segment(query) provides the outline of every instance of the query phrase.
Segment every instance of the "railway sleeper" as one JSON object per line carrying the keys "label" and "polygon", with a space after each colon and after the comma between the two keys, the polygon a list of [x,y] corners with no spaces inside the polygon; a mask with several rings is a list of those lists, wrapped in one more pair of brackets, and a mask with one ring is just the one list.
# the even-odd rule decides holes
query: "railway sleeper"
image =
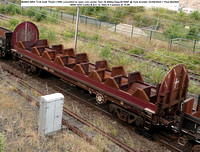
{"label": "railway sleeper", "polygon": [[120,119],[128,123],[129,124],[135,123],[136,126],[142,126],[144,124],[144,120],[139,116],[122,108],[121,107],[111,103],[109,106],[109,111],[114,114]]}

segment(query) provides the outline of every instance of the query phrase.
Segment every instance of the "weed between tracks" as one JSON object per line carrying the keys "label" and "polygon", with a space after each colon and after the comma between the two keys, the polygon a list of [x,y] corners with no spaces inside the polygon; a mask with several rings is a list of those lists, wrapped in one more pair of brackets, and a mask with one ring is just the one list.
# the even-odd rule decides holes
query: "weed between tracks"
{"label": "weed between tracks", "polygon": [[[118,122],[112,120],[112,118],[108,117],[107,117],[100,112],[96,111],[93,111],[95,110],[86,106],[88,105],[81,104],[77,101],[73,100],[69,98],[65,98],[65,107],[69,109],[73,112],[89,122],[106,133],[114,137],[115,138],[131,147],[137,151],[167,151],[164,147],[160,147],[157,143],[150,141],[137,134],[132,130],[124,126],[123,126]],[[98,134],[94,134],[93,140],[97,145],[100,150],[104,150],[111,149],[112,151],[112,142]],[[83,128],[85,129],[92,134],[94,130],[86,126]]]}

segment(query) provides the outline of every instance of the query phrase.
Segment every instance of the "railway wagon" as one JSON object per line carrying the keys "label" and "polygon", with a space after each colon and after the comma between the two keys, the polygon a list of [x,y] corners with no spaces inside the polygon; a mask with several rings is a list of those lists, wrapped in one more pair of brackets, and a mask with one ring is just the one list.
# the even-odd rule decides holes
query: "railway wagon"
{"label": "railway wagon", "polygon": [[5,56],[10,54],[12,46],[12,33],[11,31],[6,29],[2,27],[0,27],[0,57],[5,57]]}
{"label": "railway wagon", "polygon": [[[96,95],[96,100],[98,104],[103,104],[107,103],[110,111],[117,115],[121,119],[129,123],[134,123],[138,126],[142,126],[149,131],[152,125],[163,125],[172,129],[181,134],[186,134],[188,138],[193,138],[193,140],[200,141],[199,132],[200,112],[199,103],[197,109],[193,110],[193,106],[194,99],[186,99],[187,96],[189,80],[187,68],[181,64],[176,66],[168,72],[166,76],[162,82],[156,86],[153,86],[144,82],[142,75],[139,71],[134,71],[127,74],[123,66],[118,66],[110,68],[108,62],[105,60],[98,61],[94,64],[89,61],[87,53],[80,53],[76,54],[74,48],[67,48],[66,50],[62,44],[50,46],[47,39],[39,39],[39,32],[36,25],[30,22],[23,22],[16,27],[10,40],[12,41],[12,46],[11,53],[14,59],[18,61],[22,68],[27,71],[38,75],[42,69],[84,89],[89,91],[89,93]],[[190,123],[193,125],[185,125]]]}
{"label": "railway wagon", "polygon": [[12,41],[13,47],[12,52],[14,57],[19,59],[23,68],[27,68],[28,71],[35,72],[38,68],[49,72],[65,80],[83,88],[96,95],[96,100],[99,104],[103,104],[109,101],[110,103],[109,107],[110,111],[115,113],[119,118],[130,123],[135,122],[136,125],[144,125],[145,128],[150,130],[151,124],[157,125],[161,124],[168,125],[173,125],[175,114],[180,112],[180,105],[186,98],[189,80],[188,75],[188,71],[184,65],[178,65],[171,70],[166,76],[162,83],[155,86],[153,86],[144,82],[142,75],[139,71],[134,71],[127,74],[123,66],[117,66],[110,69],[107,60],[98,61],[94,64],[89,62],[87,53],[82,53],[76,54],[73,48],[64,49],[63,44],[49,46],[48,40],[44,39],[43,40],[39,39],[39,33],[37,28],[32,22],[23,22],[17,26],[13,33]]}
{"label": "railway wagon", "polygon": [[[182,103],[182,110],[180,118],[180,121],[178,127],[178,133],[182,135],[179,139],[178,143],[184,146],[188,141],[189,140],[195,141],[198,143],[200,143],[200,94],[199,97],[196,107],[196,109],[192,108],[194,107],[194,98],[192,98],[188,99],[183,102]],[[197,148],[196,146],[196,150],[198,147],[198,151],[200,151],[200,146],[199,144]]]}

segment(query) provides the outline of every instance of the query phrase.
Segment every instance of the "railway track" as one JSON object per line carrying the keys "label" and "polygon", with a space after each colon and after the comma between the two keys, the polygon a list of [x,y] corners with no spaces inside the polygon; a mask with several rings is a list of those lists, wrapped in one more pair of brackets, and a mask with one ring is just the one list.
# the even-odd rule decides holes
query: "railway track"
{"label": "railway track", "polygon": [[[165,71],[166,71],[170,70],[168,69],[169,65],[166,65],[160,62],[154,60],[148,59],[140,55],[127,53],[127,51],[125,50],[118,50],[113,48],[111,49],[117,52],[124,53],[127,55],[138,59],[153,62],[151,63],[155,64],[159,66],[162,66]],[[195,81],[200,82],[200,74],[198,74],[192,71],[188,70],[189,76],[191,80]],[[106,47],[102,45],[100,45],[103,47]]]}
{"label": "railway track", "polygon": [[[75,133],[86,140],[87,141],[92,144],[95,144],[92,139],[88,134],[91,134],[91,132],[84,133],[87,132],[83,129],[86,126],[94,130],[95,133],[92,134],[97,134],[97,133],[102,135],[111,141],[115,144],[119,146],[119,150],[121,148],[127,151],[133,152],[137,151],[135,150],[108,134],[103,131],[85,120],[64,107],[63,110],[63,118],[62,123]],[[36,92],[42,96],[44,94],[32,87],[22,80],[23,78],[19,75],[5,67],[3,67],[3,70],[8,72],[13,75],[19,78],[18,83],[19,85],[20,83],[20,87],[18,87],[14,90],[17,93],[21,96],[25,98],[32,103],[34,103],[37,107],[41,106],[39,104],[39,100],[33,98],[22,91],[22,88],[29,88],[27,89],[32,90]],[[11,82],[10,84],[12,85]],[[77,127],[78,126],[80,127]]]}
{"label": "railway track", "polygon": [[[154,64],[159,66],[163,66],[162,67],[166,72],[169,71],[169,65],[164,64],[155,60],[145,58],[144,56],[136,54],[132,54],[131,52],[131,54],[127,52],[127,51],[123,49],[123,50],[116,49],[111,47],[111,48],[114,52],[123,53],[124,53],[129,56],[135,59],[137,59],[141,61],[149,61]],[[200,83],[200,74],[194,72],[190,70],[188,70],[189,76],[191,80],[195,81]],[[88,40],[80,38],[78,39],[84,42],[88,42]],[[106,47],[105,45],[101,44],[99,45],[102,47]]]}
{"label": "railway track", "polygon": [[9,16],[5,16],[7,15],[0,14],[0,19],[3,20],[8,21],[12,18]]}
{"label": "railway track", "polygon": [[[133,128],[133,126],[128,125],[122,121],[121,121],[109,113],[108,109],[105,109],[105,107],[103,105],[100,107],[95,104],[94,99],[95,101],[94,97],[89,96],[85,95],[85,93],[83,90],[83,95],[80,94],[80,90],[76,91],[76,93],[73,91],[78,89],[75,86],[73,90],[71,84],[64,83],[58,79],[55,79],[54,83],[50,85],[48,82],[48,87],[52,87],[56,90],[62,93],[66,96],[70,96],[70,97],[83,103],[86,104],[91,107],[95,110],[97,110],[105,114],[110,116],[115,121],[120,121],[123,125],[127,127],[127,126],[133,131],[137,130],[137,128]],[[146,132],[144,134],[143,131],[139,131],[139,134],[143,135],[145,137],[149,138],[149,136],[157,141],[166,147],[173,151],[184,151],[174,146],[178,143],[176,142],[175,144],[171,144],[172,140],[170,140],[165,137],[160,138],[162,137],[161,136],[157,134],[156,135],[152,135]],[[91,137],[89,137],[82,131],[78,129],[71,124],[67,123],[67,121],[66,121],[68,118],[64,116],[65,118],[65,120],[63,120],[63,124],[67,126],[68,126],[68,128],[77,134],[85,139],[92,144],[94,144]],[[100,130],[100,134],[102,134],[107,138],[121,147],[122,147],[128,151],[135,151],[135,150],[128,147],[119,141],[102,131],[102,133]],[[27,87],[31,90],[35,90],[36,91],[42,95],[42,93],[38,91],[26,83],[21,80],[20,79],[19,83]],[[16,70],[9,70],[4,67],[3,68],[3,69],[8,71],[12,74],[17,75],[15,76],[21,77],[18,75],[14,72],[12,72]],[[89,124],[86,126],[91,127],[92,127],[92,129],[97,131],[100,129],[96,128],[96,130],[94,125]],[[85,120],[80,119],[76,119],[81,123],[84,123]],[[67,114],[71,117],[75,115],[73,113]],[[69,111],[66,109],[64,109],[65,114],[67,112]],[[51,82],[53,81],[51,80],[50,80]],[[84,98],[84,99],[82,98],[83,96]],[[171,142],[166,142],[169,141]]]}
{"label": "railway track", "polygon": [[[145,58],[144,56],[136,54],[131,54],[127,52],[127,51],[123,49],[123,50],[116,49],[111,47],[111,49],[115,52],[124,53],[129,56],[135,59],[142,60],[142,61],[146,60],[144,61],[149,61],[153,63],[154,64],[159,65],[157,66],[162,66],[162,68],[166,71],[170,70],[168,69],[169,65],[164,64],[155,60]],[[195,81],[200,83],[200,74],[198,73],[193,72],[195,71],[188,70],[189,76],[191,80]],[[7,15],[0,14],[0,19],[8,21],[12,18],[9,16],[5,16]],[[81,38],[78,39],[84,42],[88,42],[88,40]],[[101,47],[105,47],[105,45],[101,44],[100,45]]]}

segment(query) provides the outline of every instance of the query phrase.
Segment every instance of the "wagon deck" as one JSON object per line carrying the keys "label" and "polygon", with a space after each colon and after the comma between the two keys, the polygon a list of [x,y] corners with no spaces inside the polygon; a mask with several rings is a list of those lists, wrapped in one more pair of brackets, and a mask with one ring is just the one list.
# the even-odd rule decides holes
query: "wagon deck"
{"label": "wagon deck", "polygon": [[[115,105],[111,105],[113,109],[117,105],[118,105],[117,109],[121,111],[120,115],[123,116],[123,112],[128,113],[129,117],[134,116],[134,121],[138,117],[133,114],[135,113],[143,117],[148,117],[144,120],[148,119],[147,124],[157,124],[162,123],[169,124],[171,121],[167,115],[175,114],[180,107],[180,103],[185,100],[189,83],[188,72],[184,65],[179,65],[175,67],[170,71],[168,73],[162,83],[155,86],[153,86],[144,82],[142,75],[139,71],[134,71],[127,74],[123,66],[118,66],[110,68],[108,63],[106,60],[96,61],[96,63],[90,63],[88,57],[87,53],[80,53],[76,54],[73,48],[67,48],[66,50],[62,44],[49,46],[48,40],[44,39],[39,39],[39,32],[36,26],[30,22],[23,22],[17,26],[13,33],[12,44],[13,42],[13,56],[15,56],[32,68],[32,64],[37,68],[45,70],[67,81],[83,88],[96,95],[96,99],[99,104],[107,103],[105,102],[108,101],[115,103]],[[159,119],[161,115],[167,118]],[[132,112],[131,114],[124,109]]]}

